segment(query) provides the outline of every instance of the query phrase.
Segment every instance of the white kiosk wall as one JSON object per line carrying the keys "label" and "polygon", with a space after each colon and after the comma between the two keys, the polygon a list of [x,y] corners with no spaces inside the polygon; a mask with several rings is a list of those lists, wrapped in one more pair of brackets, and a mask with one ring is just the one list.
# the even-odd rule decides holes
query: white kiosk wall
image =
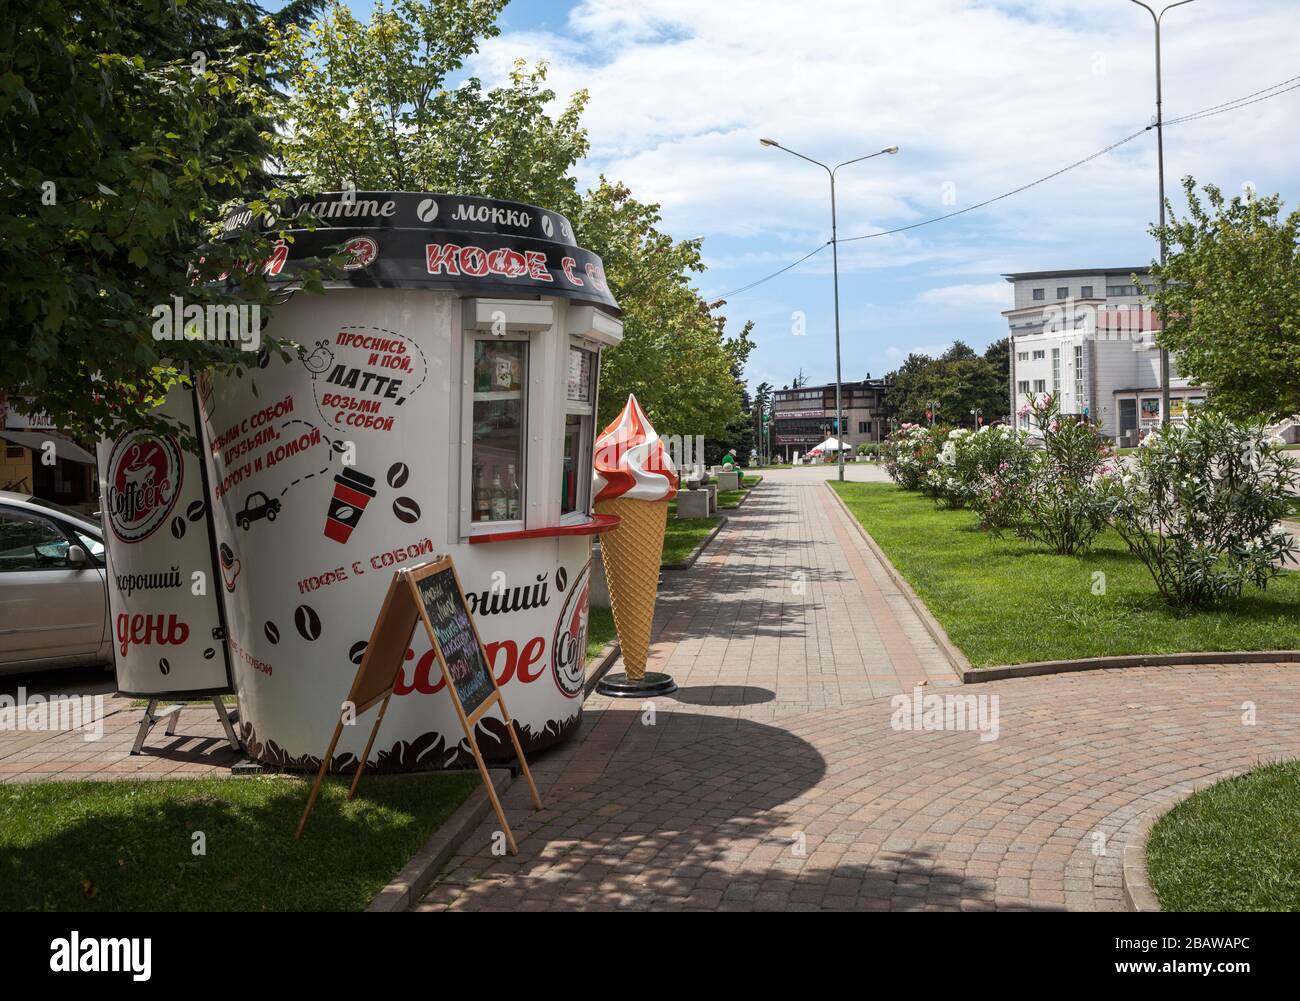
{"label": "white kiosk wall", "polygon": [[[592,323],[582,309],[558,299],[492,300],[412,289],[332,289],[321,295],[299,294],[277,311],[267,333],[306,345],[306,358],[285,363],[274,355],[249,378],[204,380],[199,397],[218,541],[245,569],[225,597],[246,744],[263,763],[311,768],[327,742],[394,569],[453,555],[475,617],[527,750],[547,745],[575,729],[581,713],[591,542],[585,508],[567,516],[561,510],[567,400],[565,368],[571,347],[599,348],[600,343],[568,334],[570,318]],[[443,695],[433,651],[418,631],[381,729],[373,766],[385,770],[466,765],[470,760],[451,701]],[[523,414],[520,518],[481,523],[475,519],[475,446],[480,397],[495,405],[498,397],[516,399]],[[526,356],[517,393],[475,386],[474,345],[480,341],[517,344],[514,353]],[[364,748],[365,726],[346,730],[333,766],[346,768]],[[484,751],[510,751],[503,726],[493,713],[479,725]],[[566,530],[566,516],[576,534],[536,536],[539,529]],[[595,413],[593,365],[589,412]],[[590,478],[589,444],[583,477]]]}

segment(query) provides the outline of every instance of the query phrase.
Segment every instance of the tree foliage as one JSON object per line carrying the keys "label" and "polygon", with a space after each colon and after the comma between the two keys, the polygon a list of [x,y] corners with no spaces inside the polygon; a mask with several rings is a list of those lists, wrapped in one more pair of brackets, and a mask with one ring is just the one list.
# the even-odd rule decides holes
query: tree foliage
{"label": "tree foliage", "polygon": [[1165,266],[1153,265],[1152,274],[1157,283],[1156,300],[1168,310],[1167,328],[1158,336],[1158,342],[1176,355],[1179,372],[1209,389],[1209,407],[1236,418],[1270,417],[1300,413],[1300,209],[1283,217],[1280,196],[1226,199],[1215,185],[1203,187],[1208,206],[1197,196],[1193,177],[1182,180],[1190,209],[1186,218],[1171,217],[1163,232],[1170,250]]}
{"label": "tree foliage", "polygon": [[[1008,366],[997,362],[998,343],[994,342],[982,357],[962,341],[956,341],[942,356],[933,359],[924,354],[910,353],[898,370],[885,377],[887,385],[884,402],[887,411],[906,423],[930,423],[926,411],[937,401],[935,422],[974,427],[977,421],[970,410],[979,409],[985,424],[1006,414],[1009,398]],[[1001,352],[1005,361],[1006,341],[1001,341]]]}
{"label": "tree foliage", "polygon": [[517,62],[507,84],[490,89],[474,78],[452,83],[481,40],[497,34],[495,19],[505,0],[399,0],[377,6],[366,24],[339,4],[309,29],[288,28],[275,36],[293,94],[289,130],[279,148],[286,169],[317,189],[433,190],[530,202],[568,215],[582,244],[602,257],[611,290],[623,308],[624,342],[603,355],[599,419],[611,420],[633,392],[661,433],[729,439],[744,416],[738,373],[752,347],[747,326],[736,338],[725,335],[725,319],[700,298],[690,280],[703,269],[698,241],[675,241],[660,229],[659,206],[638,202],[626,186],[602,178],[594,189],[580,195],[572,168],[587,152],[589,142],[580,122],[587,92],[575,92],[554,118],[547,111],[557,97],[545,84],[547,67]]}
{"label": "tree foliage", "polygon": [[[267,191],[275,80],[267,70],[268,32],[260,7],[236,0],[88,0],[75,7],[49,0],[9,6],[0,28],[0,262],[5,279],[0,288],[0,386],[13,395],[29,396],[60,425],[89,433],[108,431],[119,419],[139,424],[189,364],[235,369],[250,360],[233,346],[207,341],[154,341],[151,310],[177,296],[196,304],[225,301],[227,292],[201,280],[261,256],[265,246],[248,237],[202,251],[207,260],[192,277],[189,273],[228,202]],[[244,283],[244,299],[266,299],[266,289],[256,274]],[[303,17],[315,5],[296,2],[282,11],[281,18]]]}

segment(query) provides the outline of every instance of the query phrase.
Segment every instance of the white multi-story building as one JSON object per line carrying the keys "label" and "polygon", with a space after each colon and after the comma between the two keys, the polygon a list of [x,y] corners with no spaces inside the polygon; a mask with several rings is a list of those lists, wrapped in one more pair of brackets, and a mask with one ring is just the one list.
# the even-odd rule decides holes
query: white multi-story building
{"label": "white multi-story building", "polygon": [[[1011,408],[1013,415],[1029,395],[1047,392],[1058,395],[1063,413],[1087,415],[1098,421],[1104,434],[1117,438],[1158,427],[1161,417],[1160,354],[1153,335],[1159,328],[1159,316],[1132,277],[1145,281],[1149,268],[1126,268],[1017,273],[1002,275],[1014,288],[1014,306],[1002,314],[1008,318],[1010,340]],[[1204,402],[1204,390],[1178,375],[1171,357],[1170,419],[1184,420],[1190,409]]]}

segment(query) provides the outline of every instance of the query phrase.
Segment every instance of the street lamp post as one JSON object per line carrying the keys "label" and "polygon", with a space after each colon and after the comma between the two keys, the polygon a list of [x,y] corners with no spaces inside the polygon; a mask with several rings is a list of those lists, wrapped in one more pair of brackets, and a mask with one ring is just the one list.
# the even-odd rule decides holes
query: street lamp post
{"label": "street lamp post", "polygon": [[[1167,254],[1167,245],[1164,227],[1166,222],[1166,202],[1164,180],[1162,96],[1161,59],[1161,20],[1170,9],[1192,2],[1192,0],[1179,0],[1162,8],[1159,13],[1141,0],[1129,0],[1148,11],[1152,18],[1155,31],[1156,120],[1158,163],[1160,246],[1160,262],[1163,270]],[[1167,348],[1160,346],[1160,376],[1162,397],[1161,425],[1170,424],[1170,361]],[[1162,297],[1160,307],[1161,329],[1162,336],[1166,327],[1167,311]]]}
{"label": "street lamp post", "polygon": [[835,187],[835,175],[839,168],[884,154],[896,154],[899,147],[894,146],[838,164],[834,168],[783,146],[776,140],[764,137],[759,141],[764,146],[775,147],[822,168],[827,172],[830,182],[832,229],[833,271],[836,363],[836,427],[841,447],[837,450],[838,468],[838,479],[842,482],[844,478],[843,441],[843,419],[841,377],[840,320],[839,313],[837,234]]}

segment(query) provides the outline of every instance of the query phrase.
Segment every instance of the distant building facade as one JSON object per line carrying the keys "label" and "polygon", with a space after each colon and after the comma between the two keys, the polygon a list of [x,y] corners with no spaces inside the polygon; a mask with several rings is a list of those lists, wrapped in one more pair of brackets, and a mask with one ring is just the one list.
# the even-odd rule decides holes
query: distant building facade
{"label": "distant building facade", "polygon": [[[1059,397],[1062,413],[1086,415],[1099,422],[1103,434],[1129,441],[1161,424],[1160,353],[1155,342],[1160,316],[1131,277],[1147,278],[1149,267],[1016,273],[1002,275],[1014,288],[1013,308],[1003,312],[1009,323],[1011,406],[1013,416],[1028,395],[1049,392]],[[1170,419],[1182,420],[1206,399],[1204,390],[1179,375],[1171,357]],[[1026,426],[1028,419],[1014,418]]]}
{"label": "distant building facade", "polygon": [[773,419],[772,454],[788,462],[796,452],[802,455],[828,437],[834,436],[853,449],[862,444],[877,442],[888,436],[888,426],[882,428],[885,386],[884,380],[868,378],[860,381],[841,383],[842,406],[844,418],[842,433],[836,427],[836,387],[834,383],[773,391]]}

